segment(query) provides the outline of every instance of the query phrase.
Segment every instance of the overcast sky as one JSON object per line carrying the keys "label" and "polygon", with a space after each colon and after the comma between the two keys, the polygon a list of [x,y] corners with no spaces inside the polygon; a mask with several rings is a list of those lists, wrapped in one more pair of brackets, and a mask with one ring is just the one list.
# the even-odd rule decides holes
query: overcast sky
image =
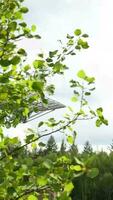
{"label": "overcast sky", "polygon": [[[25,18],[29,25],[33,24],[37,24],[37,32],[41,34],[42,40],[34,41],[30,40],[30,41],[25,40],[21,42],[20,46],[26,47],[29,53],[29,60],[31,61],[39,51],[46,52],[51,49],[55,49],[58,48],[58,39],[63,39],[67,33],[72,33],[76,28],[80,28],[84,32],[88,33],[90,37],[89,39],[90,49],[83,51],[73,59],[68,60],[68,64],[70,69],[64,78],[59,78],[59,81],[54,80],[55,84],[57,81],[56,88],[55,99],[69,106],[69,101],[71,93],[69,89],[67,89],[67,80],[74,76],[74,70],[76,72],[80,69],[84,69],[87,73],[87,74],[95,76],[96,80],[96,90],[93,96],[91,101],[96,107],[103,106],[105,115],[109,121],[109,127],[102,126],[101,128],[97,128],[94,126],[94,122],[82,122],[79,126],[78,138],[77,140],[78,144],[82,145],[86,140],[90,141],[92,145],[106,145],[110,144],[113,138],[113,72],[113,9],[113,0],[56,0],[26,0],[25,4],[29,7],[30,12],[26,16]],[[10,131],[11,135],[14,132],[19,133],[23,131],[28,125],[31,127],[37,123],[35,122],[24,125],[19,125],[15,130],[11,129]]]}

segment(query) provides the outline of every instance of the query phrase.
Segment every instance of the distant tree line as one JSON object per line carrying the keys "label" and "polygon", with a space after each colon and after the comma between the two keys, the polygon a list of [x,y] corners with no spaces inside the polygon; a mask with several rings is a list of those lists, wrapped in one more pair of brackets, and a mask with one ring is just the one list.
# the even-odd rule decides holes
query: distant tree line
{"label": "distant tree line", "polygon": [[[26,164],[36,170],[40,163],[48,160],[48,163],[45,163],[47,168],[49,169],[50,161],[54,162],[61,157],[64,161],[64,169],[65,167],[66,162],[68,162],[68,158],[72,158],[71,159],[74,164],[74,159],[80,159],[78,160],[82,162],[78,164],[82,165],[80,164],[84,162],[87,170],[93,168],[93,169],[97,169],[99,170],[99,174],[93,178],[93,174],[88,177],[86,172],[82,176],[78,174],[73,178],[73,182],[74,188],[71,193],[71,196],[70,194],[72,200],[113,200],[113,140],[110,146],[109,144],[109,149],[110,153],[108,154],[107,152],[103,151],[97,152],[93,151],[93,149],[89,141],[86,141],[82,152],[79,152],[77,145],[74,143],[67,149],[66,141],[63,138],[62,140],[59,148],[57,144],[54,137],[51,135],[46,143],[42,142],[40,142],[40,146],[35,146],[31,149],[27,147],[21,149],[15,153],[13,154],[13,158],[15,158],[15,168],[14,166],[13,172],[19,170],[21,165],[23,165],[23,159],[24,161],[24,165]],[[10,142],[8,146],[8,150],[13,152],[13,149],[18,148],[21,146],[21,142],[19,140],[15,146],[14,141],[17,138],[10,140]],[[28,174],[25,174],[23,177],[23,172],[19,171],[19,175],[20,177],[22,172],[22,184],[26,184],[28,183],[30,178]],[[0,170],[0,183],[2,183],[3,175],[4,177],[4,172]],[[43,175],[43,173],[45,173],[41,167],[38,171],[39,175]],[[16,164],[16,160],[20,160],[20,164]],[[4,156],[4,152],[1,151],[1,156]],[[58,171],[60,168],[60,166],[58,166]],[[7,142],[9,138],[6,138]],[[75,169],[78,170],[78,173],[80,169]],[[72,167],[72,162],[71,165]],[[11,190],[10,193],[12,192]]]}
{"label": "distant tree line", "polygon": [[[99,172],[99,175],[94,178],[89,177],[84,173],[81,177],[81,175],[76,176],[73,180],[74,189],[72,190],[71,195],[72,200],[113,200],[113,141],[109,147],[110,153],[108,154],[107,152],[103,151],[98,152],[94,152],[92,147],[88,140],[84,145],[83,151],[80,153],[76,144],[73,143],[67,150],[66,146],[66,143],[64,139],[63,139],[59,148],[58,147],[54,137],[50,136],[46,144],[42,142],[41,141],[40,146],[39,148],[35,147],[31,150],[26,147],[22,149],[17,153],[16,151],[16,154],[12,156],[15,157],[15,162],[17,161],[16,160],[20,159],[20,163],[18,164],[22,165],[23,159],[25,163],[29,161],[28,166],[33,165],[34,169],[42,162],[46,159],[53,161],[54,161],[58,158],[59,158],[60,153],[63,157],[64,154],[64,159],[68,157],[72,159],[76,158],[84,162],[87,169],[94,168],[98,168]],[[29,176],[24,174],[22,182],[26,184],[28,180],[29,182]],[[15,147],[13,143],[8,146],[8,147],[12,152]],[[17,146],[19,147],[22,143],[19,141]],[[15,170],[20,167],[15,165]],[[37,173],[43,173],[42,169]],[[2,181],[2,178],[3,174],[2,172],[0,180]],[[1,151],[1,155],[2,157],[2,153]]]}
{"label": "distant tree line", "polygon": [[[86,176],[85,174],[81,176],[79,176],[73,179],[74,188],[71,194],[71,196],[72,200],[113,200],[113,141],[109,147],[110,154],[104,151],[94,152],[92,147],[88,140],[84,145],[83,151],[80,153],[76,144],[71,145],[71,146],[67,151],[66,146],[64,139],[62,140],[60,148],[58,149],[57,145],[53,136],[51,136],[48,140],[46,146],[43,150],[38,150],[37,155],[39,152],[39,158],[41,154],[42,154],[49,158],[54,159],[59,153],[73,157],[77,157],[78,158],[86,164],[87,168],[98,168],[99,172],[98,176],[92,179]],[[37,160],[38,162],[38,158],[37,156]]]}

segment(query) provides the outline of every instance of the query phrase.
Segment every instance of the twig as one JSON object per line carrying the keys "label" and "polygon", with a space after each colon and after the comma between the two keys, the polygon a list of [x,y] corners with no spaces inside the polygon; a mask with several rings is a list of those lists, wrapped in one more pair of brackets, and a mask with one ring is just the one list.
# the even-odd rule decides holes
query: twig
{"label": "twig", "polygon": [[[27,143],[26,143],[23,145],[14,149],[14,150],[8,153],[8,155],[12,155],[16,152],[22,149],[32,143],[35,142],[40,139],[44,137],[46,137],[55,133],[62,130],[63,129],[64,129],[72,123],[77,121],[78,118],[80,114],[78,113],[75,118],[71,120],[65,125],[57,129],[45,134],[39,136],[32,140]],[[8,156],[5,155],[1,157],[0,160],[2,160]]]}
{"label": "twig", "polygon": [[43,190],[48,189],[50,188],[48,187],[42,187],[44,188],[39,188],[27,190],[21,194],[21,195],[14,199],[17,200],[23,197],[24,196],[25,196],[34,192],[37,192],[38,193]]}

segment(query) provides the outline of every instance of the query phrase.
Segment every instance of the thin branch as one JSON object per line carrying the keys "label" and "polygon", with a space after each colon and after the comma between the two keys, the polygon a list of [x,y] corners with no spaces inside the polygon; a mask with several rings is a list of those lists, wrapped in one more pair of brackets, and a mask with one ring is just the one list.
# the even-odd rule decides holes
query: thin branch
{"label": "thin branch", "polygon": [[15,40],[25,36],[25,34],[21,34],[19,35],[8,39],[11,40]]}
{"label": "thin branch", "polygon": [[90,116],[92,117],[82,118],[78,118],[77,121],[80,120],[90,120],[95,118],[97,116]]}
{"label": "thin branch", "polygon": [[84,87],[82,82],[82,90],[81,95],[80,108],[81,111],[83,104],[84,90]]}
{"label": "thin branch", "polygon": [[49,189],[49,187],[42,187],[44,188],[39,188],[27,190],[22,193],[21,195],[14,199],[17,200],[25,196],[34,192],[37,192],[38,193],[46,189]]}
{"label": "thin branch", "polygon": [[30,189],[32,190],[28,190],[23,193],[14,200],[17,200],[23,197],[24,196],[25,196],[34,192],[39,192],[39,190],[37,189]]}
{"label": "thin branch", "polygon": [[[14,149],[14,150],[8,153],[8,155],[12,155],[18,151],[26,147],[30,144],[37,141],[42,138],[45,137],[49,136],[57,132],[62,130],[63,129],[64,129],[72,123],[77,121],[78,118],[80,114],[78,113],[75,118],[69,121],[68,123],[63,126],[62,126],[59,128],[50,132],[39,136],[32,140],[27,143],[26,143],[23,145]],[[0,160],[2,160],[8,156],[5,155],[1,157]]]}

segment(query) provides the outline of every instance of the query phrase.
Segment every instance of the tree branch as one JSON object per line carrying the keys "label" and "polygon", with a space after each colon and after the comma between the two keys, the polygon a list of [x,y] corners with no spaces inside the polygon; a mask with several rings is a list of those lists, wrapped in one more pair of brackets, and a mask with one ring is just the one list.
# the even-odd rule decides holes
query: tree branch
{"label": "tree branch", "polygon": [[14,199],[17,200],[25,196],[34,192],[37,192],[38,193],[46,189],[49,189],[49,187],[45,186],[47,187],[33,189],[27,190],[25,191],[20,195],[16,198]]}
{"label": "tree branch", "polygon": [[8,39],[11,40],[15,40],[25,36],[25,34],[21,34],[19,35]]}
{"label": "tree branch", "polygon": [[83,118],[79,118],[76,120],[90,120],[95,118],[97,116],[90,116],[92,117]]}
{"label": "tree branch", "polygon": [[[62,126],[59,128],[50,132],[39,136],[32,140],[27,143],[26,143],[23,145],[14,149],[14,150],[8,153],[8,155],[12,155],[18,151],[22,149],[32,143],[35,142],[44,137],[46,137],[55,133],[62,130],[63,129],[64,129],[72,123],[77,121],[78,118],[80,114],[78,112],[76,116],[76,117],[69,121],[68,122],[68,123],[63,126]],[[1,157],[0,160],[2,160],[8,156],[6,155],[5,155]]]}
{"label": "tree branch", "polygon": [[[45,137],[49,136],[59,131],[60,132],[72,123],[77,121],[78,120],[90,120],[95,118],[95,116],[91,117],[83,118],[78,118],[80,114],[78,112],[76,116],[76,117],[69,121],[68,122],[68,123],[63,126],[62,126],[59,128],[50,132],[39,136],[32,140],[27,143],[26,143],[23,145],[14,149],[14,150],[8,153],[8,155],[13,155],[18,151],[26,147],[30,144],[37,141],[42,138]],[[5,155],[1,157],[0,160],[2,160],[8,156],[6,155]]]}

